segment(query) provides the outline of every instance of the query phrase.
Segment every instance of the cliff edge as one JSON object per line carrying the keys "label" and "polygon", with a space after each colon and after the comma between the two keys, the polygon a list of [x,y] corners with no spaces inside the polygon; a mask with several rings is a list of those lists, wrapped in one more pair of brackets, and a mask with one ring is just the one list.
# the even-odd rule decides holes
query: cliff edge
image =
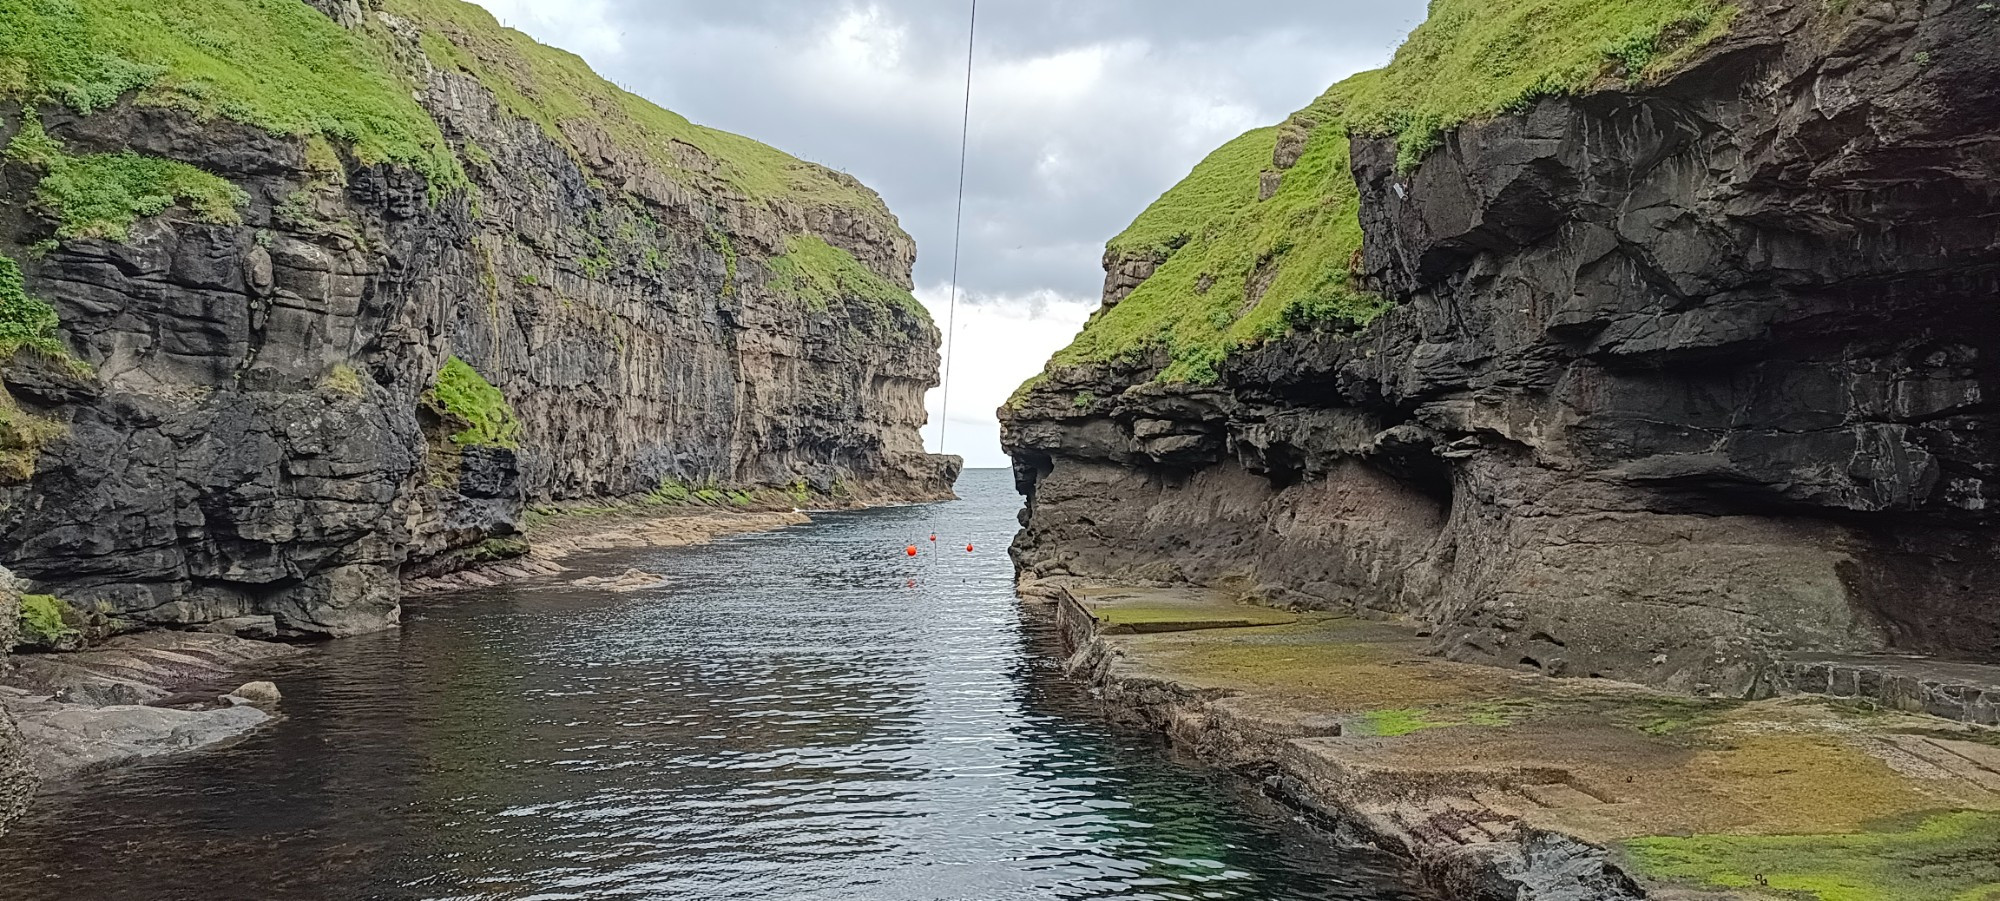
{"label": "cliff edge", "polygon": [[2000,663],[1997,501],[2000,252],[2000,17],[1989,3],[1670,3],[1441,0],[1389,68],[1348,80],[1289,121],[1227,145],[1109,246],[1105,309],[1001,414],[1027,508],[1013,553],[1026,575],[1227,587],[1274,603],[1413,618],[1451,659],[1742,697],[1783,689],[1797,654],[1918,654],[1976,663]]}
{"label": "cliff edge", "polygon": [[43,594],[58,597],[93,631],[216,623],[291,637],[342,636],[395,624],[402,579],[513,551],[524,507],[608,497],[768,496],[810,507],[947,497],[959,464],[922,451],[923,394],[936,380],[940,334],[910,293],[914,245],[874,193],[851,178],[740,137],[701,127],[608,84],[576,57],[541,45],[459,0],[173,0],[150,3],[0,1],[0,260],[0,558]]}

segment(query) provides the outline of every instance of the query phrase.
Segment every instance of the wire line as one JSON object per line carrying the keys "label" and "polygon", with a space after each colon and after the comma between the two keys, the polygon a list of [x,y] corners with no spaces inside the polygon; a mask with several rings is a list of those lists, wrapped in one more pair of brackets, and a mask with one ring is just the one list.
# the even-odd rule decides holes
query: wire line
{"label": "wire line", "polygon": [[955,341],[955,319],[960,290],[960,269],[969,149],[970,112],[972,99],[977,25],[977,0],[971,0],[970,21],[968,26],[967,57],[956,209],[955,215],[951,281],[942,370],[938,454],[946,453],[952,372]]}

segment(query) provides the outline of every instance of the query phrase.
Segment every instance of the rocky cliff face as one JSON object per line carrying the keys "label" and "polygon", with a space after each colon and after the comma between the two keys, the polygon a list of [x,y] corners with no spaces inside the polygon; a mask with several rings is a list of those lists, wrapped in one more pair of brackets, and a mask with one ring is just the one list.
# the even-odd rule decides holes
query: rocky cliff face
{"label": "rocky cliff face", "polygon": [[[1425,155],[1361,130],[1348,146],[1363,242],[1350,277],[1394,307],[1368,324],[1302,325],[1267,341],[1235,346],[1211,383],[1158,381],[1168,351],[1056,366],[1005,412],[1006,436],[1028,504],[1015,558],[1027,573],[1230,585],[1279,601],[1411,616],[1432,624],[1436,650],[1455,658],[1732,694],[1761,691],[1771,662],[1795,651],[1900,652],[2000,662],[2000,593],[1996,593],[2000,318],[2000,15],[1979,2],[1817,4],[1746,1],[1722,34],[1634,84],[1616,78],[1455,128]],[[1112,278],[1121,298],[1152,263]]]}
{"label": "rocky cliff face", "polygon": [[[51,307],[61,324],[27,344],[11,342],[4,447],[13,477],[0,493],[0,558],[37,586],[115,627],[261,620],[294,637],[349,635],[394,624],[403,574],[436,571],[513,532],[524,505],[711,485],[777,491],[825,505],[948,496],[957,463],[922,452],[923,393],[935,380],[939,333],[908,293],[914,247],[873,193],[848,178],[735,136],[703,129],[602,82],[580,61],[501,28],[479,8],[449,0],[314,0],[313,5],[174,2],[160,8],[160,29],[96,30],[124,7],[50,7],[0,26],[1,86],[0,250],[23,270],[21,304]],[[45,54],[39,49],[65,39],[97,54]]]}
{"label": "rocky cliff face", "polygon": [[[7,827],[25,811],[37,788],[39,781],[33,771],[17,725],[5,705],[0,705],[0,835],[4,835]],[[12,649],[18,638],[18,619],[20,614],[21,594],[11,573],[0,568],[0,676],[12,672],[6,649]]]}

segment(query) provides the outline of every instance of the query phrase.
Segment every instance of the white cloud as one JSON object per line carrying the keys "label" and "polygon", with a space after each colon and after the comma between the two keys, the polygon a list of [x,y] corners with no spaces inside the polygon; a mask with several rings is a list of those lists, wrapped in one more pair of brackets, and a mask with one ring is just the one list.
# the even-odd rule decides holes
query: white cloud
{"label": "white cloud", "polygon": [[[1041,371],[1048,357],[1067,345],[1099,303],[1095,298],[1070,298],[1049,291],[1020,296],[960,298],[955,321],[949,420],[944,420],[944,389],[933,389],[926,401],[931,424],[925,431],[926,444],[936,453],[942,442],[943,451],[964,456],[969,468],[1007,467],[1009,460],[1000,450],[998,421],[994,413],[1020,385]],[[948,284],[921,288],[917,295],[943,329],[950,318]]]}
{"label": "white cloud", "polygon": [[609,58],[622,55],[624,48],[622,31],[614,22],[611,4],[606,0],[476,0],[504,24],[535,36],[539,41],[583,56],[601,69]]}

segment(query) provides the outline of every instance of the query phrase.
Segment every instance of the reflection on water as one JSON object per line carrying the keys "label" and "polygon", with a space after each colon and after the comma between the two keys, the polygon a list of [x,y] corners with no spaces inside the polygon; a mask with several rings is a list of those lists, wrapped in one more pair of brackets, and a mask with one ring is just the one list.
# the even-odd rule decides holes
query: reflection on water
{"label": "reflection on water", "polygon": [[[1018,617],[1005,552],[1016,507],[1005,472],[968,472],[958,504],[823,516],[815,525],[693,549],[616,553],[572,562],[582,576],[637,566],[671,576],[672,588],[624,596],[570,589],[558,581],[419,602],[401,633],[339,642],[278,673],[288,719],[231,749],[126,772],[57,793],[0,845],[0,899],[977,899],[1414,899],[1385,861],[1332,848],[1234,780],[1176,761],[1148,738],[1106,729],[1046,659],[1046,634]],[[902,546],[934,529],[949,551],[908,560]]]}

